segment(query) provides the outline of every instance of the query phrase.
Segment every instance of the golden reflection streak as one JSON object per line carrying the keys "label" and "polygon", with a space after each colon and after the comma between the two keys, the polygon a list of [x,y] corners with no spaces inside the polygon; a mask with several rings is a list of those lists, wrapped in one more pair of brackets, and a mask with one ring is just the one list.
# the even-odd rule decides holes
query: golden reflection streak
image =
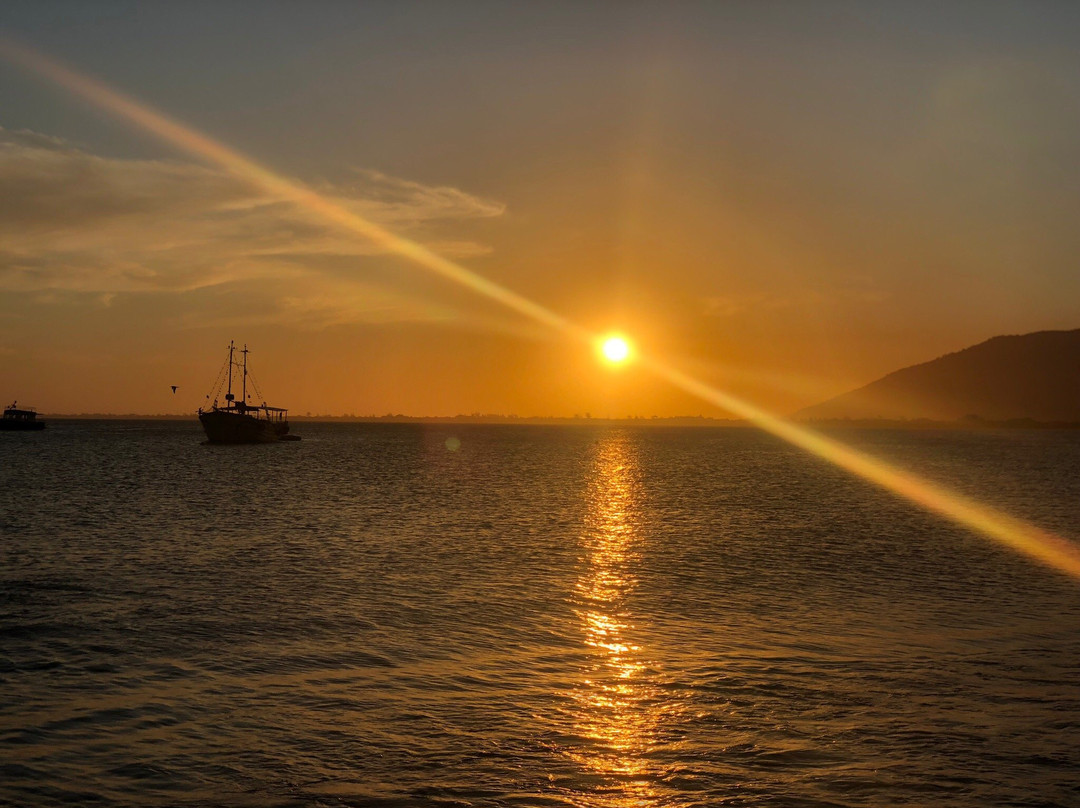
{"label": "golden reflection streak", "polygon": [[[320,219],[338,225],[510,309],[592,346],[600,336],[596,335],[544,307],[362,217],[334,201],[277,174],[233,150],[8,37],[0,36],[0,52],[13,62],[29,68],[194,155],[218,164],[273,196],[289,200]],[[689,394],[725,410],[813,454],[1001,544],[1080,580],[1080,547],[1070,541],[861,452],[782,419],[724,391],[711,387],[657,359],[639,356],[639,366]]]}
{"label": "golden reflection streak", "polygon": [[649,782],[650,771],[645,754],[655,742],[661,717],[657,685],[645,672],[648,665],[641,647],[634,643],[632,618],[626,602],[637,584],[632,570],[639,558],[632,516],[636,495],[636,458],[624,435],[612,435],[597,446],[587,498],[589,504],[582,542],[587,555],[585,572],[577,584],[576,602],[585,644],[594,650],[592,660],[571,696],[577,704],[576,733],[592,743],[567,750],[567,755],[585,770],[606,778],[604,789],[582,795],[585,804],[613,808],[657,802],[659,795]]}

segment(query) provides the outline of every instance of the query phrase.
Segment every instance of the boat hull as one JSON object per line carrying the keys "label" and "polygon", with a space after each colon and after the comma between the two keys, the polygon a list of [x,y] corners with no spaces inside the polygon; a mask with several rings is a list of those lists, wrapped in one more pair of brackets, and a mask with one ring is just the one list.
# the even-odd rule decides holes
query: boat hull
{"label": "boat hull", "polygon": [[0,431],[33,431],[45,429],[46,425],[44,421],[28,420],[0,419]]}
{"label": "boat hull", "polygon": [[288,420],[273,421],[245,414],[218,410],[214,410],[198,415],[209,442],[217,444],[244,444],[277,442],[289,432]]}

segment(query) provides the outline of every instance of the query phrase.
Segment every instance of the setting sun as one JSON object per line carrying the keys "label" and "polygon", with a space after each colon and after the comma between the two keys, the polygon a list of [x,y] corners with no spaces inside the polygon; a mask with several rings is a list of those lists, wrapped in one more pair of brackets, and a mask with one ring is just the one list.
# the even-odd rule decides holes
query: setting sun
{"label": "setting sun", "polygon": [[621,363],[625,361],[629,358],[631,351],[630,346],[625,338],[616,335],[605,338],[601,345],[601,352],[605,359],[613,363]]}

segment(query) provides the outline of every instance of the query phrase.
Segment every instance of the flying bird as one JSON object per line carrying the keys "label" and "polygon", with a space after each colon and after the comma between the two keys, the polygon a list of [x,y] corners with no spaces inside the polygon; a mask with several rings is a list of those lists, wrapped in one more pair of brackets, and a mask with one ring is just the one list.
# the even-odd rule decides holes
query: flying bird
{"label": "flying bird", "polygon": [[176,385],[171,385],[171,389],[173,393],[174,395],[179,387]]}

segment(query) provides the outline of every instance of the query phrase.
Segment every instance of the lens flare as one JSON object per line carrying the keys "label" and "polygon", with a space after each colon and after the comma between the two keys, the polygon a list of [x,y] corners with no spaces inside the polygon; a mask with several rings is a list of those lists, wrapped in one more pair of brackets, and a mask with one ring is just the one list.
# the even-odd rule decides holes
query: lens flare
{"label": "lens flare", "polygon": [[1080,548],[1076,544],[1001,511],[982,504],[940,485],[810,430],[770,414],[752,404],[709,386],[660,362],[642,359],[642,363],[654,374],[682,390],[748,421],[757,427],[937,514],[1068,575],[1080,579]]}
{"label": "lens flare", "polygon": [[[220,143],[173,120],[160,113],[9,38],[0,36],[0,53],[10,61],[33,70],[82,97],[199,158],[221,166],[271,196],[294,203],[298,209],[319,221],[336,225],[556,331],[593,347],[599,337],[552,311],[362,217],[338,203],[276,173]],[[661,361],[638,356],[641,367],[683,391],[728,412],[819,457],[999,543],[1080,580],[1080,548],[1072,542],[818,434],[777,417],[729,393],[713,388]]]}
{"label": "lens flare", "polygon": [[592,341],[592,334],[539,304],[484,278],[414,242],[397,235],[328,198],[295,181],[285,178],[225,145],[174,120],[12,39],[0,35],[0,52],[10,60],[41,74],[78,95],[156,135],[163,140],[196,157],[221,167],[272,197],[294,203],[297,208],[321,223],[331,223],[365,239],[392,253],[402,256],[427,269],[548,327],[582,340]]}

